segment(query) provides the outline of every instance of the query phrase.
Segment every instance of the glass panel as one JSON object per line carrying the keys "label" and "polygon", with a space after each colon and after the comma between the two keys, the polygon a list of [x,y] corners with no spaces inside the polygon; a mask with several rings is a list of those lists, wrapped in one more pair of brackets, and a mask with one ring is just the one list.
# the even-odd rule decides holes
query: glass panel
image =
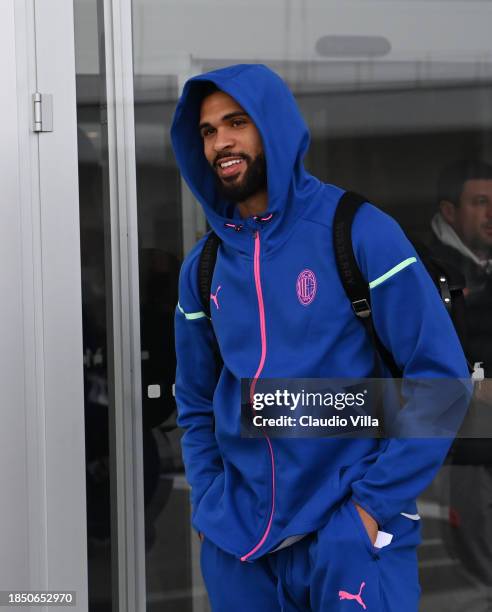
{"label": "glass panel", "polygon": [[[280,73],[292,88],[311,130],[312,142],[306,161],[307,168],[321,179],[362,193],[396,218],[412,238],[428,243],[435,241],[430,223],[438,211],[437,183],[442,169],[458,158],[478,158],[492,163],[492,73],[490,37],[484,25],[491,15],[488,3],[475,3],[473,11],[465,12],[466,2],[333,2],[291,3],[278,0],[241,2],[231,6],[218,2],[133,0],[135,111],[136,120],[139,209],[142,287],[142,339],[146,324],[150,283],[163,292],[155,302],[164,314],[155,328],[172,335],[171,314],[176,298],[176,274],[181,259],[207,228],[200,209],[179,179],[169,141],[170,120],[182,85],[190,75],[238,62],[264,62]],[[188,492],[182,472],[178,432],[169,430],[173,421],[171,399],[167,391],[156,411],[157,400],[149,400],[143,411],[157,416],[149,421],[151,446],[160,449],[160,477],[154,495],[163,488],[160,508],[145,513],[148,527],[147,566],[149,610],[207,609],[196,554],[196,537],[189,532]],[[445,466],[419,503],[423,522],[423,544],[419,550],[423,591],[422,610],[437,610],[456,602],[469,603],[475,583],[463,550],[459,553],[449,531],[450,502],[456,494],[458,468]],[[157,368],[163,385],[172,382],[173,355],[171,338],[162,335],[161,352]],[[492,329],[489,322],[476,333],[477,349],[473,357],[477,362],[491,341]],[[412,22],[423,24],[417,37],[407,35]],[[143,373],[150,370],[149,355],[143,351]],[[468,38],[457,35],[465,30],[474,32],[472,46]],[[441,36],[444,21],[450,36]],[[162,261],[160,272],[154,256]]]}
{"label": "glass panel", "polygon": [[192,582],[190,571],[190,545],[188,489],[184,479],[179,444],[179,434],[175,426],[175,404],[172,391],[176,366],[173,330],[179,270],[183,250],[182,223],[182,211],[180,203],[180,179],[171,153],[168,131],[177,96],[178,86],[176,76],[164,76],[147,79],[135,78],[135,110],[141,313],[143,441],[144,445],[144,490],[146,549],[147,558],[146,571],[148,595],[148,610],[191,610],[190,593]]}
{"label": "glass panel", "polygon": [[76,67],[78,146],[83,318],[86,467],[89,611],[94,612],[108,612],[112,610],[112,594],[110,478],[108,410],[111,401],[108,389],[108,336],[111,324],[110,311],[110,237],[107,215],[109,208],[108,190],[107,127],[105,118],[104,31],[100,4],[95,0],[74,0]]}

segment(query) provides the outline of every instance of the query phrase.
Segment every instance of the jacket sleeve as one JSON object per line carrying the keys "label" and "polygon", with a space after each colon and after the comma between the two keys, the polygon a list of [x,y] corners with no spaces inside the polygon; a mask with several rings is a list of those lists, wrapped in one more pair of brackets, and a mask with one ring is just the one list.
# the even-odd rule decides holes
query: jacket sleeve
{"label": "jacket sleeve", "polygon": [[[413,247],[397,223],[390,217],[370,204],[364,204],[354,219],[352,234],[355,254],[361,270],[370,287],[373,322],[378,335],[384,345],[392,354],[398,366],[403,372],[403,389],[411,383],[408,379],[434,379],[427,384],[432,393],[439,392],[439,379],[452,379],[461,396],[455,398],[460,423],[467,410],[471,387],[466,360],[452,322],[445,308],[438,291]],[[406,509],[429,484],[444,461],[459,423],[448,436],[442,436],[413,438],[405,436],[391,438],[383,442],[383,450],[361,480],[352,484],[353,499],[383,525],[390,519]],[[402,413],[418,419],[419,412],[433,405],[429,398],[417,397],[404,393]]]}
{"label": "jacket sleeve", "polygon": [[192,250],[183,263],[180,274],[179,287],[179,299],[175,315],[175,339],[177,363],[175,386],[175,395],[178,413],[177,423],[184,431],[181,441],[183,459],[187,478],[191,488],[191,500],[194,514],[202,497],[213,481],[223,470],[223,464],[214,433],[213,398],[219,375],[217,359],[214,348],[215,338],[210,320],[202,310],[202,306],[198,297],[198,281],[197,272],[199,256],[203,243],[202,239]]}

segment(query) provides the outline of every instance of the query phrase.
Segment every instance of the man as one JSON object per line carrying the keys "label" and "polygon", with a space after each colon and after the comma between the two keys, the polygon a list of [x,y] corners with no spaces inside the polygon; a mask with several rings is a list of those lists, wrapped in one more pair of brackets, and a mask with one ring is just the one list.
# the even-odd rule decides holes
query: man
{"label": "man", "polygon": [[485,363],[486,368],[492,368],[492,317],[491,313],[492,299],[492,166],[481,161],[463,160],[451,164],[444,169],[439,177],[438,190],[439,210],[432,219],[433,240],[432,247],[433,252],[444,260],[452,264],[464,274],[466,281],[465,297],[467,308],[467,350],[471,359]]}
{"label": "man", "polygon": [[[214,612],[252,610],[418,610],[419,591],[415,548],[420,538],[415,498],[428,485],[448,451],[450,440],[300,439],[241,438],[240,378],[370,377],[376,365],[373,344],[353,312],[340,281],[331,242],[332,215],[344,190],[320,182],[302,167],[310,136],[290,91],[277,75],[263,65],[238,65],[194,77],[186,84],[176,111],[171,136],[179,168],[221,241],[214,272],[210,302],[211,320],[204,314],[199,297],[197,268],[204,238],[188,254],[181,270],[175,324],[177,361],[176,394],[179,424],[184,430],[182,445],[187,476],[192,488],[193,526],[203,535],[202,570]],[[400,228],[391,218],[366,202],[355,216],[352,235],[358,265],[372,288],[372,307],[376,331],[408,378],[462,378],[468,376],[465,360],[451,322],[432,282]],[[216,338],[223,362],[218,366],[213,348]],[[384,548],[376,541],[378,530],[387,534]],[[309,276],[309,290],[300,282]]]}
{"label": "man", "polygon": [[[467,330],[466,353],[472,363],[481,363],[486,378],[490,378],[492,371],[492,166],[478,160],[460,160],[449,165],[441,172],[438,183],[439,210],[432,219],[433,240],[432,249],[435,255],[459,269],[464,275],[466,283],[465,293]],[[465,423],[467,435],[473,437],[457,440],[452,451],[453,463],[450,480],[450,500],[451,544],[466,569],[486,588],[481,591],[475,588],[475,603],[467,602],[467,610],[490,610],[492,606],[492,398],[490,380],[484,380],[477,388],[471,410]]]}

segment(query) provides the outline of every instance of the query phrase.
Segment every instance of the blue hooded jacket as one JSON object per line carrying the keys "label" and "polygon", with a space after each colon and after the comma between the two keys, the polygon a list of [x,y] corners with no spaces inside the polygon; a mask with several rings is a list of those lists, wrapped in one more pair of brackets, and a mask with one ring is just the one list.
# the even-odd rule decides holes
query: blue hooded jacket
{"label": "blue hooded jacket", "polygon": [[[181,268],[175,323],[177,366],[175,389],[179,424],[184,430],[182,446],[187,477],[192,487],[193,526],[221,548],[246,562],[270,552],[287,538],[320,529],[336,506],[351,497],[376,519],[380,527],[401,512],[416,514],[415,499],[433,479],[449,448],[450,439],[297,439],[241,438],[240,378],[316,378],[370,377],[374,370],[374,349],[362,323],[356,318],[339,278],[332,245],[332,219],[343,189],[319,181],[305,170],[303,162],[310,138],[291,91],[279,77],[264,65],[237,65],[194,77],[186,83],[175,114],[171,135],[178,166],[216,234],[221,238],[212,284],[211,321],[202,311],[197,282],[197,266],[205,237],[190,251]],[[360,268],[370,287],[374,324],[378,334],[408,378],[468,378],[467,365],[452,323],[432,282],[415,251],[394,219],[366,202],[355,217],[352,233],[355,254]],[[211,82],[235,99],[251,118],[261,134],[267,165],[268,209],[262,217],[241,218],[235,205],[219,198],[212,169],[205,158],[198,126],[204,82]],[[218,369],[214,353],[215,334],[224,364]],[[311,285],[298,288],[304,277]]]}

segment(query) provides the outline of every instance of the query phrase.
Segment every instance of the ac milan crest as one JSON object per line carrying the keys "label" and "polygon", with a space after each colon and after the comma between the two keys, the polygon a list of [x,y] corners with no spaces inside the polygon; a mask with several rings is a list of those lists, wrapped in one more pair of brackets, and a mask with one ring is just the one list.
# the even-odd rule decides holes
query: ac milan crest
{"label": "ac milan crest", "polygon": [[300,302],[303,306],[307,306],[313,301],[316,294],[317,286],[317,282],[315,274],[310,269],[305,269],[297,276],[296,286],[297,296]]}

